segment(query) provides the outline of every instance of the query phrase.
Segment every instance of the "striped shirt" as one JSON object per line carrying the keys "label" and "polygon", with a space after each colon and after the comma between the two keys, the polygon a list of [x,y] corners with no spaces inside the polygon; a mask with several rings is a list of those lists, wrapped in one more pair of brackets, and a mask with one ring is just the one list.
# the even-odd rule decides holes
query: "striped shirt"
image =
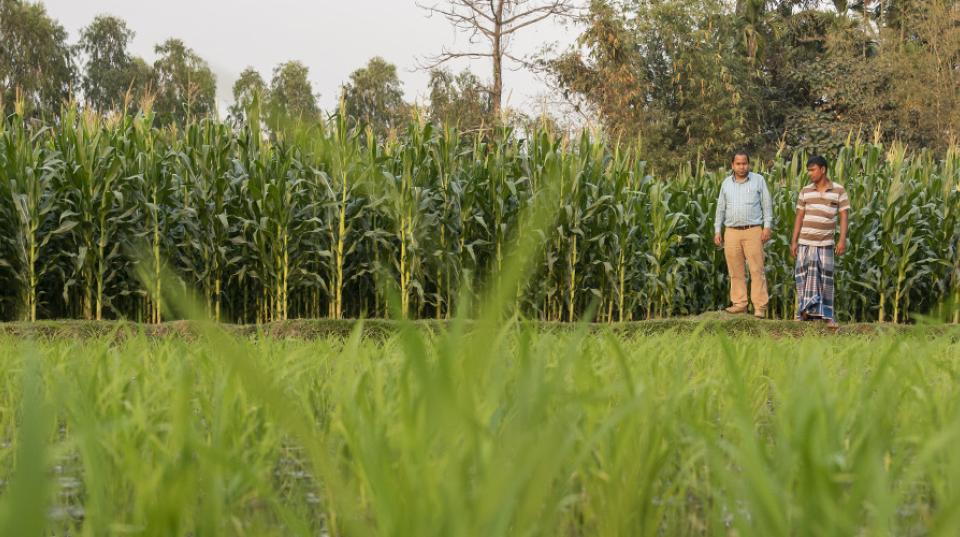
{"label": "striped shirt", "polygon": [[716,233],[720,233],[722,226],[729,227],[737,227],[762,224],[764,228],[771,228],[773,219],[772,199],[764,179],[762,175],[750,172],[745,181],[741,182],[736,181],[733,175],[727,176],[722,183],[718,199],[714,225]]}
{"label": "striped shirt", "polygon": [[804,212],[798,243],[810,246],[831,246],[835,244],[834,236],[838,211],[849,211],[850,205],[846,191],[841,185],[831,182],[827,189],[822,193],[818,191],[815,185],[809,184],[800,191],[796,208]]}

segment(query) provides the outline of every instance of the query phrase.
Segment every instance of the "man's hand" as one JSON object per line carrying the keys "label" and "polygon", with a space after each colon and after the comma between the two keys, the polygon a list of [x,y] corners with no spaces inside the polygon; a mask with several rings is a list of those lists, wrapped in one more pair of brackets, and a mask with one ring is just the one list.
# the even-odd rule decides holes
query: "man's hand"
{"label": "man's hand", "polygon": [[835,250],[836,255],[842,255],[845,253],[846,249],[846,241],[845,239],[841,239],[836,245]]}
{"label": "man's hand", "polygon": [[797,256],[798,245],[797,242],[792,242],[790,248],[790,252],[791,258],[796,258]]}
{"label": "man's hand", "polygon": [[772,239],[772,233],[770,229],[768,228],[763,228],[761,234],[761,241],[765,243]]}
{"label": "man's hand", "polygon": [[714,237],[714,242],[717,247],[721,247],[723,243],[722,237],[720,233],[716,233]]}

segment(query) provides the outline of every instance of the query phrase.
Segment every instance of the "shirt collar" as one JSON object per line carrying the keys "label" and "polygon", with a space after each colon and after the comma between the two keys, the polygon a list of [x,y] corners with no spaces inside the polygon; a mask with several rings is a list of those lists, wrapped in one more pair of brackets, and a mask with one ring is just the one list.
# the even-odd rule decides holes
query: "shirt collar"
{"label": "shirt collar", "polygon": [[[836,186],[836,184],[832,181],[828,181],[828,186],[826,190],[824,191],[830,191],[835,190]],[[808,183],[804,188],[812,190],[817,190],[817,186],[811,183]]]}

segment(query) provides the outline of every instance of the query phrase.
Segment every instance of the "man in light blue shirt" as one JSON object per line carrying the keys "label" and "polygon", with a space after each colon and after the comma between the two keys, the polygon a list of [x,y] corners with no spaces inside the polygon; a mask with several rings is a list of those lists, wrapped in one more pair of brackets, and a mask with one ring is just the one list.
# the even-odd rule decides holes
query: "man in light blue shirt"
{"label": "man in light blue shirt", "polygon": [[[750,295],[754,308],[754,315],[758,318],[764,318],[769,300],[764,270],[763,244],[770,240],[773,220],[772,199],[763,176],[750,172],[749,154],[738,151],[732,162],[732,174],[724,179],[718,199],[715,220],[715,245],[723,247],[730,277],[730,297],[732,305],[724,311],[735,314],[748,312],[748,302],[745,272],[745,261],[751,274]],[[721,235],[721,227],[726,229]]]}

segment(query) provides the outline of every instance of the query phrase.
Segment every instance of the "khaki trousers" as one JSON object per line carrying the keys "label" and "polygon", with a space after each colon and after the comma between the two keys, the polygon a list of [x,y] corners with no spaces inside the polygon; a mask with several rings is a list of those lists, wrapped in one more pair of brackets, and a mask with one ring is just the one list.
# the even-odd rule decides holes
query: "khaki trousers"
{"label": "khaki trousers", "polygon": [[754,306],[754,311],[765,310],[769,299],[764,270],[764,263],[763,244],[761,238],[761,227],[757,226],[749,229],[741,230],[726,228],[724,238],[724,251],[731,283],[730,290],[730,298],[734,307],[747,308],[748,300],[745,273],[745,261],[749,268],[751,282],[750,297]]}

